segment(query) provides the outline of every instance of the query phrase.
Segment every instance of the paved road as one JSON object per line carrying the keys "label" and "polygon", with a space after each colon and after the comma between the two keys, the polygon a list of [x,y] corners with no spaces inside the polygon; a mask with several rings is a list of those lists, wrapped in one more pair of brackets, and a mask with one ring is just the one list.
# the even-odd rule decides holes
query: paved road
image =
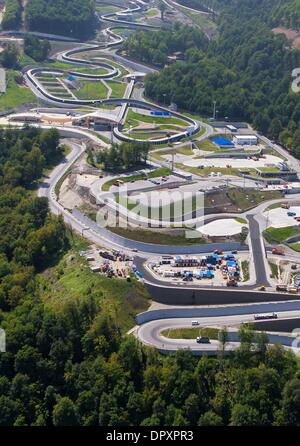
{"label": "paved road", "polygon": [[[253,322],[255,314],[263,313],[267,312],[272,313],[277,311],[278,319],[293,319],[299,317],[300,302],[288,304],[286,302],[283,309],[278,312],[281,304],[273,304],[249,305],[245,307],[210,308],[198,309],[194,317],[167,318],[168,314],[172,314],[173,310],[164,310],[165,318],[146,322],[136,328],[135,333],[136,337],[146,345],[152,346],[161,351],[166,352],[170,352],[175,351],[181,348],[187,348],[196,354],[216,354],[220,349],[220,345],[218,341],[211,341],[211,344],[197,344],[194,339],[190,340],[182,339],[169,339],[161,334],[162,331],[177,328],[191,328],[193,319],[199,321],[199,327],[232,327],[229,330],[229,341],[226,346],[226,352],[234,350],[239,346],[237,331],[238,325],[249,322]],[[279,343],[291,348],[294,337],[273,333],[269,335],[269,343]],[[300,355],[300,348],[292,348],[297,355]]]}
{"label": "paved road", "polygon": [[271,285],[268,279],[267,274],[266,266],[265,262],[266,254],[263,241],[259,223],[258,223],[253,215],[246,215],[249,222],[249,231],[251,242],[252,252],[256,275],[256,283],[259,287],[259,285],[263,285],[269,288]]}

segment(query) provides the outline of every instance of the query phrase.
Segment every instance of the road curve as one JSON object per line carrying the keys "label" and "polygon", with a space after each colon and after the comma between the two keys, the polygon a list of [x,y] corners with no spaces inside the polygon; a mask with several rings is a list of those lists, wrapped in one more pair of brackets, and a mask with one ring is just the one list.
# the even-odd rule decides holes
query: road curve
{"label": "road curve", "polygon": [[[201,309],[197,309],[198,316],[193,308],[195,315],[192,317],[168,318],[159,319],[146,322],[136,328],[135,335],[143,344],[154,347],[163,353],[171,353],[181,349],[188,349],[194,354],[199,355],[203,354],[210,355],[216,355],[220,349],[220,343],[213,339],[210,344],[198,344],[195,339],[172,339],[162,335],[162,331],[179,328],[191,328],[193,319],[199,321],[199,327],[214,327],[218,328],[227,327],[229,335],[229,341],[226,345],[225,352],[228,353],[238,348],[239,344],[237,329],[241,324],[246,323],[253,322],[255,314],[264,313],[266,309],[266,303],[259,305],[242,307],[240,314],[230,314],[227,308],[218,307],[218,309],[211,308],[202,310],[202,317],[201,314]],[[295,342],[296,337],[291,335],[276,333],[268,333],[269,343],[274,344],[278,343],[292,350],[300,357],[300,343]],[[292,319],[299,317],[299,310],[293,310],[283,309],[281,312],[277,313],[279,318]],[[278,304],[267,304],[268,311],[272,312],[280,307]],[[164,311],[166,318],[168,314],[174,314],[174,310],[170,309]],[[238,307],[229,309],[238,313]],[[284,308],[290,307],[285,303]],[[289,305],[295,308],[297,305]],[[298,306],[300,308],[300,303],[298,302]],[[184,308],[182,312],[184,315]],[[256,311],[252,312],[254,308]]]}

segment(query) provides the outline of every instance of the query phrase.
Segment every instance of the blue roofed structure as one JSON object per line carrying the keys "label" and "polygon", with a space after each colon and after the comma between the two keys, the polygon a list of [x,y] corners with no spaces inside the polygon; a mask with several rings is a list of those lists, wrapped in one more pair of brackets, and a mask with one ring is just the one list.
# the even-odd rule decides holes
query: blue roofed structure
{"label": "blue roofed structure", "polygon": [[221,147],[234,147],[234,143],[231,141],[223,137],[216,137],[211,140],[216,144]]}

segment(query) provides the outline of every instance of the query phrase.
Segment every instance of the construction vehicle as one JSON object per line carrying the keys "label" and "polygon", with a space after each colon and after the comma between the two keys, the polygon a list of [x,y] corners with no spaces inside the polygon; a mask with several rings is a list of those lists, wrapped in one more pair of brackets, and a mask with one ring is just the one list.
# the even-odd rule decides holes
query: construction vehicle
{"label": "construction vehicle", "polygon": [[282,205],[281,203],[281,208],[284,209],[290,209],[290,205],[287,203],[283,203]]}
{"label": "construction vehicle", "polygon": [[265,291],[266,289],[267,288],[263,285],[262,285],[257,289],[260,291]]}
{"label": "construction vehicle", "polygon": [[272,250],[272,254],[276,255],[280,255],[284,256],[284,254],[285,256],[284,251],[282,247],[274,247]]}

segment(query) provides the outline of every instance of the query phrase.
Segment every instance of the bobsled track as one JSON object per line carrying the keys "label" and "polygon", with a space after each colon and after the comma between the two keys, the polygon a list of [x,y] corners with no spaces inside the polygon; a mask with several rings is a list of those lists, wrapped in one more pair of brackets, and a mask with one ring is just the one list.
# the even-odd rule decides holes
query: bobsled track
{"label": "bobsled track", "polygon": [[[176,112],[172,112],[167,108],[142,100],[137,100],[131,97],[134,82],[126,88],[125,98],[91,99],[62,98],[48,91],[39,79],[39,76],[46,75],[61,75],[66,73],[71,76],[75,76],[80,79],[91,80],[112,80],[121,76],[121,72],[114,64],[110,63],[109,55],[109,50],[119,46],[124,40],[122,36],[118,34],[109,27],[103,30],[103,33],[109,41],[105,42],[90,44],[81,44],[76,48],[60,53],[55,56],[56,61],[72,65],[71,70],[58,68],[44,67],[30,68],[23,73],[26,81],[32,90],[34,94],[42,100],[52,105],[61,106],[65,108],[85,107],[99,107],[108,105],[121,106],[121,111],[118,118],[118,124],[113,127],[113,133],[118,140],[127,141],[135,141],[146,142],[144,140],[125,135],[121,132],[121,128],[128,106],[154,111],[168,112],[172,116],[181,119],[187,123],[187,129],[172,135],[158,139],[149,142],[156,145],[174,142],[195,134],[201,129],[199,123],[193,119]],[[141,12],[141,7],[138,1],[130,3],[133,6],[125,9],[120,8],[120,12],[97,15],[98,19],[102,22],[109,22],[122,27],[150,29],[159,29],[152,25],[125,21],[121,19],[123,14]],[[105,50],[106,52],[101,61],[89,60],[88,54],[98,50]],[[74,69],[74,65],[79,66],[78,71]],[[106,71],[97,74],[97,70]],[[84,68],[80,73],[80,67]],[[117,65],[122,66],[118,61]],[[83,57],[79,57],[82,53]]]}

